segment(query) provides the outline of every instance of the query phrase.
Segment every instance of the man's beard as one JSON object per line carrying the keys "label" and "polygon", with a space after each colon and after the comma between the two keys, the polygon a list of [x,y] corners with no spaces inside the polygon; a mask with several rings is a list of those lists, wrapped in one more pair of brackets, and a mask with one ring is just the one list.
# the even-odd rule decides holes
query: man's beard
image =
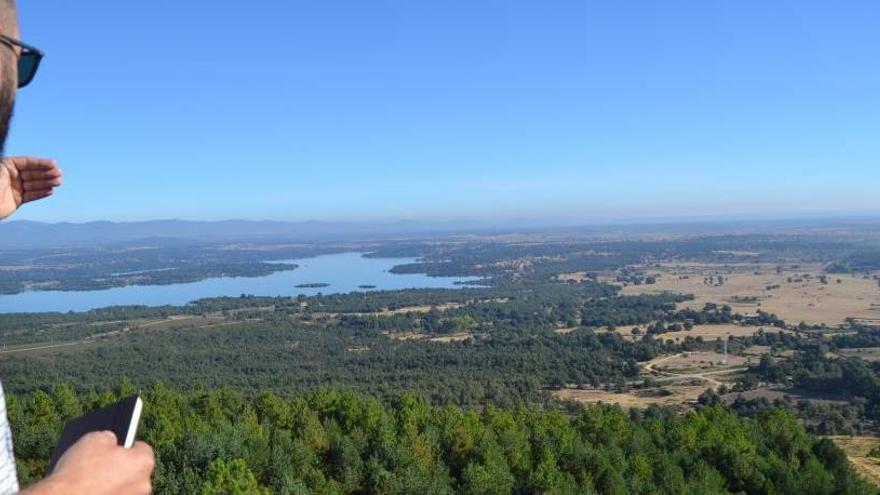
{"label": "man's beard", "polygon": [[6,142],[14,109],[15,85],[17,84],[16,75],[12,64],[16,62],[13,57],[10,57],[7,53],[0,64],[2,68],[2,74],[0,74],[0,159],[4,156]]}

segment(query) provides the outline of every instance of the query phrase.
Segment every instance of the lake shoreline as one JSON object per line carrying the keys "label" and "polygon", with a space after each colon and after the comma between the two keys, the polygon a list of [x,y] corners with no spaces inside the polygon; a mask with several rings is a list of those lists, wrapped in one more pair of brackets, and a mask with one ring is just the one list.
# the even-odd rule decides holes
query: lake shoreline
{"label": "lake shoreline", "polygon": [[271,297],[313,296],[319,293],[330,294],[370,291],[434,288],[463,289],[480,280],[478,277],[439,277],[415,273],[397,274],[392,271],[395,266],[417,262],[412,258],[374,258],[358,252],[346,252],[299,259],[273,261],[272,264],[294,265],[296,269],[286,269],[255,277],[212,277],[193,282],[147,285],[134,285],[94,290],[70,291],[36,290],[10,295],[0,295],[0,313],[81,312],[113,306],[182,306],[197,300],[216,297],[237,297],[244,294]]}

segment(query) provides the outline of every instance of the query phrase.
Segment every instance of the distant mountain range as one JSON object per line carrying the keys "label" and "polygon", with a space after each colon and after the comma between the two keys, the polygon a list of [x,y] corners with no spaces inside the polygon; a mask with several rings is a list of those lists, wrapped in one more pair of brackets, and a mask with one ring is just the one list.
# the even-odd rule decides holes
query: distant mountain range
{"label": "distant mountain range", "polygon": [[460,232],[477,227],[472,225],[404,221],[391,223],[350,223],[258,221],[234,220],[209,222],[174,220],[157,220],[138,222],[118,222],[100,221],[84,223],[46,223],[27,221],[0,222],[0,248],[61,247],[93,246],[128,242],[148,239],[214,241],[282,241],[299,242],[371,239],[430,234],[434,235],[446,232]]}
{"label": "distant mountain range", "polygon": [[880,229],[880,216],[863,216],[854,218],[792,219],[664,219],[645,220],[640,223],[595,223],[591,225],[561,224],[541,224],[533,220],[497,222],[465,221],[427,221],[409,220],[393,222],[298,222],[237,220],[213,221],[160,220],[137,222],[44,223],[29,221],[0,221],[0,250],[13,249],[98,246],[160,239],[163,243],[178,242],[327,242],[436,237],[477,234],[540,233],[591,235],[599,234],[603,237],[614,234],[626,237],[649,233],[703,234],[794,233],[806,231],[843,229],[869,231],[876,235]]}

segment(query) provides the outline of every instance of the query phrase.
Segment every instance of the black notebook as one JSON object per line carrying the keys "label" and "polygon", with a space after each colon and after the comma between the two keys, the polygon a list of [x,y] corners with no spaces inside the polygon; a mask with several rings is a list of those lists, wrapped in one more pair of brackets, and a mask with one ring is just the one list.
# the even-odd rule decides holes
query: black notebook
{"label": "black notebook", "polygon": [[115,433],[119,445],[128,448],[133,445],[142,409],[142,400],[136,395],[101,409],[96,410],[66,423],[54,453],[50,461],[47,472],[51,473],[60,457],[75,443],[86,434],[98,431],[111,431]]}

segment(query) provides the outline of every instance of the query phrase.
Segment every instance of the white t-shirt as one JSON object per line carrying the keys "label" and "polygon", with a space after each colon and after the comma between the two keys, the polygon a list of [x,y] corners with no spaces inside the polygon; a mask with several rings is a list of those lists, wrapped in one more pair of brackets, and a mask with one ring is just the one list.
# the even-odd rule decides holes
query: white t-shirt
{"label": "white t-shirt", "polygon": [[13,448],[12,437],[9,427],[6,414],[6,400],[0,383],[0,495],[6,495],[15,493],[19,491]]}

